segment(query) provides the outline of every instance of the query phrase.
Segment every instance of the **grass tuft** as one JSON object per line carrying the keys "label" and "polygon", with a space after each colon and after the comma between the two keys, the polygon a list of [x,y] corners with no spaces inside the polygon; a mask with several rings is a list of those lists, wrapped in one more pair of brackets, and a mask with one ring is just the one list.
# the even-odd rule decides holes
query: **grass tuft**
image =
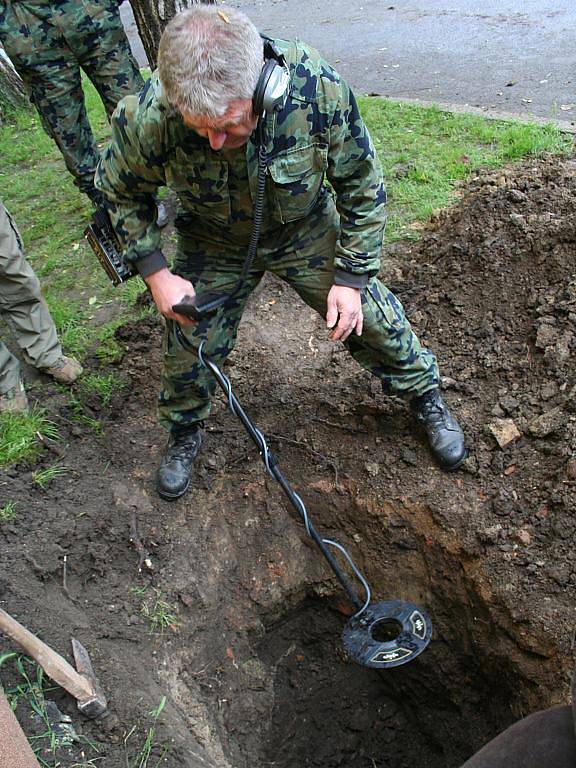
{"label": "grass tuft", "polygon": [[[128,749],[130,741],[136,733],[137,729],[134,725],[124,737],[124,745],[126,756],[126,762],[127,768],[157,768],[170,751],[170,747],[166,745],[156,745],[156,739],[157,721],[166,704],[166,697],[163,695],[158,706],[147,714],[152,719],[152,723],[146,730],[144,741],[137,754],[131,758],[128,755]],[[156,757],[152,756],[156,753]]]}
{"label": "grass tuft", "polygon": [[32,481],[44,491],[49,486],[54,479],[61,477],[68,473],[69,469],[61,465],[53,465],[44,469],[32,472]]}
{"label": "grass tuft", "polygon": [[9,501],[0,508],[0,523],[3,523],[12,521],[17,517],[16,509],[17,503],[12,501]]}
{"label": "grass tuft", "polygon": [[97,436],[101,436],[103,433],[103,429],[101,421],[91,416],[82,400],[75,394],[71,392],[69,396],[69,406],[71,410],[73,419],[79,423],[83,424],[93,431]]}
{"label": "grass tuft", "polygon": [[45,410],[35,408],[29,413],[13,413],[9,412],[0,414],[0,466],[6,466],[24,459],[33,458],[40,448],[43,439],[58,440],[59,434],[56,425],[48,419]]}
{"label": "grass tuft", "polygon": [[163,592],[157,588],[153,588],[152,594],[147,596],[144,600],[141,607],[141,613],[147,620],[149,624],[150,633],[158,633],[162,634],[166,629],[177,630],[179,624],[176,607],[168,602],[165,598]]}
{"label": "grass tuft", "polygon": [[94,373],[85,375],[80,382],[80,391],[87,393],[93,393],[98,396],[103,406],[108,405],[114,394],[124,388],[125,384],[118,376],[112,373],[108,374],[100,374]]}

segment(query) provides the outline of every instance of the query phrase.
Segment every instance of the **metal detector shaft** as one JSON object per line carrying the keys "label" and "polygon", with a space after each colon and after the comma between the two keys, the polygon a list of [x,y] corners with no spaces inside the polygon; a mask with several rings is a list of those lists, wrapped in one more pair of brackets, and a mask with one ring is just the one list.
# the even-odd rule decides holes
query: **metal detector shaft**
{"label": "metal detector shaft", "polygon": [[[291,503],[296,509],[304,521],[307,531],[322,553],[355,607],[358,611],[364,607],[364,603],[359,597],[346,576],[342,571],[334,557],[308,518],[303,512],[298,500],[299,498],[286,479],[278,466],[278,461],[269,450],[266,456],[261,451],[261,456],[268,470],[280,485]],[[214,362],[206,355],[202,353],[202,361],[208,367],[227,396],[231,408],[241,421],[249,435],[258,448],[262,448],[262,437],[259,431],[245,411],[232,391],[227,379]]]}

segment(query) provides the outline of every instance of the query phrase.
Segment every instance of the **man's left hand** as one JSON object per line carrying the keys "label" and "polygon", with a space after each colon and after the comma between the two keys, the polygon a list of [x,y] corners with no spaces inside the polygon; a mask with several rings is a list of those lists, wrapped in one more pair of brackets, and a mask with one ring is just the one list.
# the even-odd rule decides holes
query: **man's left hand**
{"label": "man's left hand", "polygon": [[338,340],[345,341],[354,330],[359,337],[362,333],[363,319],[361,300],[361,294],[359,289],[334,285],[330,290],[327,300],[327,314],[326,318],[327,326],[331,331],[329,338],[334,341]]}

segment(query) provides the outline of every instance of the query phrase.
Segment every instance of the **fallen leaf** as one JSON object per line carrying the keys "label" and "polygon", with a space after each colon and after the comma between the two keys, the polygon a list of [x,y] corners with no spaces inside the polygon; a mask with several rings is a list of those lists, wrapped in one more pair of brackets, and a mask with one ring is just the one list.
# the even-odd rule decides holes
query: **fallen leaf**
{"label": "fallen leaf", "polygon": [[97,302],[97,298],[96,296],[92,296],[91,298],[90,296],[89,302],[88,300],[89,305],[93,305]]}
{"label": "fallen leaf", "polygon": [[505,468],[504,473],[504,475],[509,476],[514,473],[516,469],[516,465],[512,464]]}

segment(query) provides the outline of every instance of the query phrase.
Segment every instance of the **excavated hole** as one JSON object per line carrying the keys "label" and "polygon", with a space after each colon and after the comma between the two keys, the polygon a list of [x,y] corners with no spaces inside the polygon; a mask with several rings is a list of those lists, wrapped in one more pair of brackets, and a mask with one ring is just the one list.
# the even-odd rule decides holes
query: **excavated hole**
{"label": "excavated hole", "polygon": [[[503,621],[501,607],[484,590],[476,568],[465,567],[466,556],[453,540],[444,548],[426,507],[386,508],[385,515],[402,519],[402,545],[396,542],[389,518],[383,526],[382,507],[372,511],[365,501],[355,505],[348,496],[335,509],[334,500],[319,514],[330,523],[330,536],[344,542],[352,540],[352,531],[360,531],[362,567],[373,589],[373,599],[403,598],[424,608],[431,615],[435,629],[431,645],[419,658],[407,665],[382,672],[361,667],[346,658],[341,635],[347,619],[343,612],[350,607],[343,592],[329,577],[321,588],[328,598],[309,597],[295,606],[297,594],[286,594],[268,620],[264,619],[265,633],[254,634],[249,642],[253,656],[250,665],[259,672],[248,679],[232,672],[220,684],[220,691],[234,690],[234,697],[224,693],[210,703],[224,752],[231,765],[286,768],[310,766],[360,768],[406,768],[416,765],[426,768],[457,768],[484,743],[517,718],[523,709],[535,708],[535,685],[529,673],[531,662],[540,663],[514,635],[513,623]],[[386,619],[373,629],[377,639],[387,641],[397,637],[397,623]],[[303,592],[318,594],[318,585],[313,589],[303,566]]]}
{"label": "excavated hole", "polygon": [[435,768],[446,765],[440,748],[419,726],[412,702],[391,690],[387,675],[355,665],[345,659],[341,643],[343,617],[319,602],[307,604],[270,630],[258,649],[261,659],[274,676],[274,704],[269,724],[262,736],[263,765],[273,765],[285,768],[296,766],[321,766],[328,768],[347,765],[352,768],[425,765]]}

